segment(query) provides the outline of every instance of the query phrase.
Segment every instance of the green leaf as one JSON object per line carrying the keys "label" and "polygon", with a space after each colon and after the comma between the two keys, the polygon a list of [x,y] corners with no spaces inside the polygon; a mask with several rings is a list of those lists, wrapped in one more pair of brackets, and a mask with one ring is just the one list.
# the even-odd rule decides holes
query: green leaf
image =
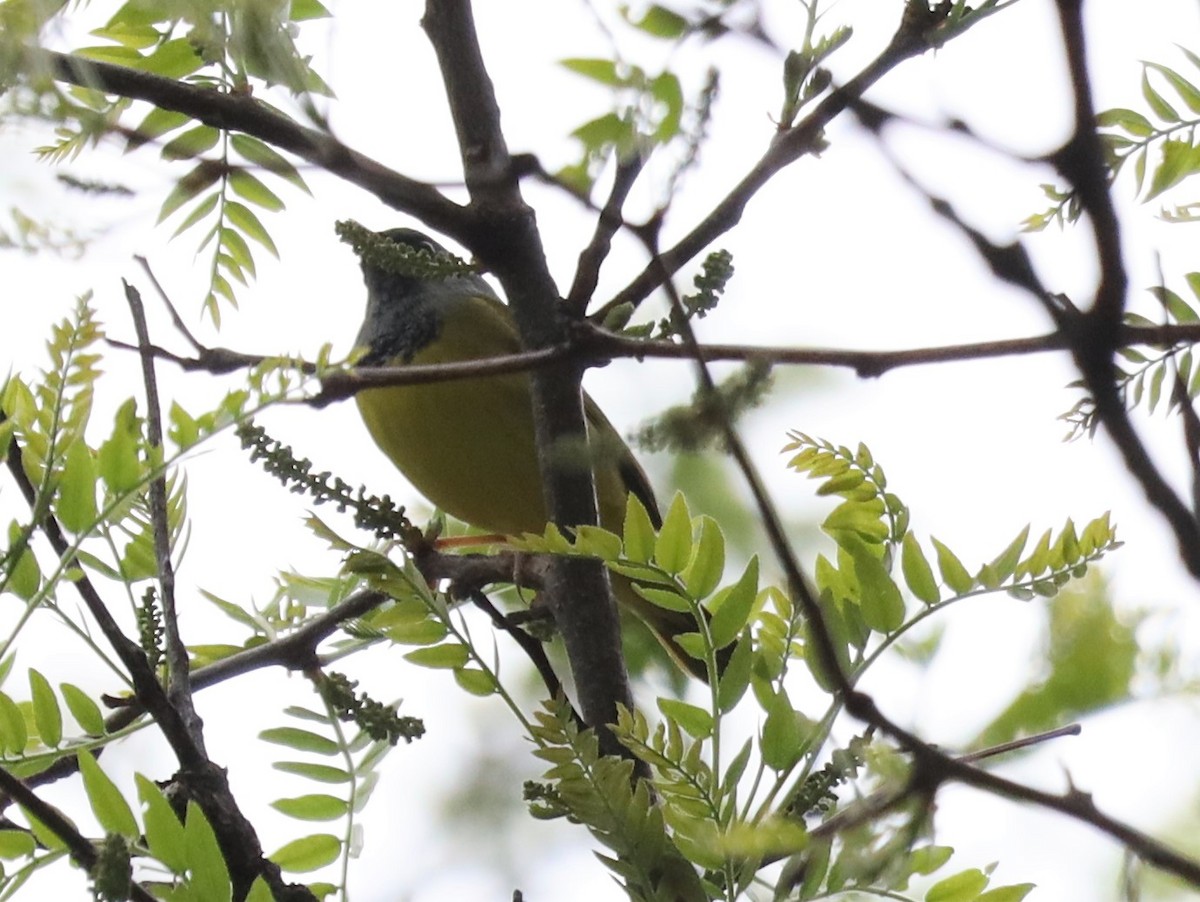
{"label": "green leaf", "polygon": [[284,871],[294,873],[307,873],[325,866],[337,860],[341,852],[342,846],[341,841],[335,836],[324,834],[318,834],[295,840],[286,844],[268,857]]}
{"label": "green leaf", "polygon": [[670,10],[657,4],[652,4],[645,11],[640,19],[636,21],[630,19],[630,24],[650,35],[661,38],[675,38],[682,37],[687,31],[688,23],[685,18]]}
{"label": "green leaf", "polygon": [[677,492],[673,499],[656,542],[654,560],[665,571],[672,574],[680,574],[687,565],[692,552],[691,516],[682,493]]}
{"label": "green leaf", "polygon": [[9,860],[21,858],[32,855],[37,846],[36,841],[31,834],[22,830],[6,829],[0,831],[0,859]]}
{"label": "green leaf", "polygon": [[916,537],[911,533],[905,533],[901,549],[901,568],[906,583],[915,596],[921,601],[929,605],[936,604],[940,599],[940,592],[931,567]]}
{"label": "green leaf", "polygon": [[725,713],[733,709],[741,699],[749,685],[751,677],[753,660],[753,644],[748,634],[744,634],[734,647],[724,671],[720,676],[718,683],[718,710]]}
{"label": "green leaf", "polygon": [[572,131],[571,135],[580,141],[589,149],[596,150],[608,147],[624,148],[630,145],[635,135],[634,125],[614,113],[609,113],[584,123]]}
{"label": "green leaf", "polygon": [[1131,135],[1141,138],[1147,137],[1153,134],[1155,129],[1152,123],[1142,114],[1133,110],[1122,108],[1115,108],[1097,114],[1097,125],[1101,127],[1117,127],[1121,128]]}
{"label": "green leaf", "polygon": [[1180,116],[1174,109],[1157,91],[1150,83],[1147,72],[1144,68],[1142,75],[1141,86],[1143,96],[1156,116],[1168,123],[1180,122]]}
{"label": "green leaf", "polygon": [[248,208],[241,203],[231,200],[225,204],[225,213],[229,221],[244,234],[261,245],[270,253],[278,259],[279,255],[275,244],[257,216]]}
{"label": "green leaf", "polygon": [[78,687],[69,683],[61,683],[59,687],[68,709],[85,733],[90,736],[100,736],[105,734],[105,728],[104,717],[99,707],[88,694]]}
{"label": "green leaf", "polygon": [[1050,623],[1044,628],[1050,650],[1046,658],[1050,674],[1039,674],[971,743],[974,748],[1006,742],[1020,735],[1030,735],[1086,716],[1128,698],[1138,667],[1139,646],[1136,625],[1119,616],[1100,582],[1089,580],[1055,594],[1054,583],[1034,584],[1034,591],[1054,596],[1048,607]]}
{"label": "green leaf", "polygon": [[758,592],[759,570],[758,557],[753,555],[738,582],[728,589],[719,593],[713,604],[713,611],[709,626],[714,646],[719,649],[724,647],[734,640],[742,631],[748,620]]}
{"label": "green leaf", "polygon": [[141,832],[131,808],[117,787],[103,771],[89,752],[81,750],[77,755],[82,780],[92,810],[101,826],[106,832],[118,834],[130,839],[136,839]]}
{"label": "green leaf", "polygon": [[684,99],[679,77],[672,72],[664,72],[653,79],[650,84],[651,95],[666,108],[654,133],[654,139],[665,144],[679,134],[682,115],[684,107]]}
{"label": "green leaf", "polygon": [[73,533],[83,533],[94,525],[97,517],[96,494],[97,466],[91,450],[82,440],[73,441],[67,451],[57,501],[57,514],[63,525]]}
{"label": "green leaf", "polygon": [[700,535],[692,554],[692,558],[683,576],[685,586],[692,598],[703,599],[716,589],[724,570],[725,558],[725,547],[724,536],[715,520],[706,515],[699,518]]}
{"label": "green leaf", "polygon": [[210,214],[215,208],[220,196],[220,192],[214,191],[197,203],[183,220],[179,224],[172,234],[172,238],[180,235],[195,225]]}
{"label": "green leaf", "polygon": [[287,773],[298,775],[317,782],[332,784],[347,783],[352,779],[352,775],[343,769],[327,765],[304,762],[281,761],[273,764],[274,769]]}
{"label": "green leaf", "polygon": [[270,804],[273,808],[291,817],[302,820],[319,821],[335,820],[349,813],[349,805],[345,800],[328,794],[311,794],[298,797],[278,799]]}
{"label": "green leaf", "polygon": [[1152,69],[1163,75],[1193,114],[1200,114],[1200,89],[1171,69],[1159,64],[1151,62],[1144,62],[1143,65],[1148,69]]}
{"label": "green leaf", "polygon": [[655,605],[668,610],[686,613],[692,612],[692,606],[686,598],[673,591],[665,589],[660,589],[635,583],[633,587],[635,592],[640,596]]}
{"label": "green leaf", "polygon": [[[51,850],[64,850],[66,846],[62,838],[39,820],[36,815],[22,806],[20,810],[29,823],[31,831],[36,840],[42,845]],[[73,826],[73,821],[68,817],[67,819]]]}
{"label": "green leaf", "polygon": [[292,0],[290,7],[290,17],[292,21],[303,21],[331,17],[328,9],[317,0]]}
{"label": "green leaf", "polygon": [[140,774],[134,774],[139,797],[144,806],[143,817],[146,841],[153,856],[177,874],[183,874],[187,867],[185,828],[161,791],[152,781]]}
{"label": "green leaf", "polygon": [[220,245],[228,254],[229,259],[221,258],[221,263],[245,285],[243,270],[253,276],[257,273],[252,253],[249,247],[241,235],[237,231],[227,228],[221,228],[219,234]]}
{"label": "green leaf", "polygon": [[216,129],[206,125],[197,125],[183,132],[165,145],[160,152],[163,158],[169,160],[176,160],[187,159],[199,156],[211,149],[216,145],[221,133]]}
{"label": "green leaf", "polygon": [[136,48],[119,45],[97,45],[77,49],[73,51],[74,55],[84,58],[129,67],[136,67],[143,59],[142,55]]}
{"label": "green leaf", "polygon": [[998,887],[987,891],[976,897],[975,902],[1020,902],[1037,886],[1032,883],[1025,883]]}
{"label": "green leaf", "polygon": [[626,78],[618,74],[616,63],[610,60],[601,58],[569,58],[560,61],[560,65],[568,70],[591,80],[610,86],[622,86],[628,82]]}
{"label": "green leaf", "polygon": [[960,595],[969,591],[975,584],[975,580],[949,548],[935,538],[931,537],[931,543],[935,546],[939,568],[943,581],[951,590]]}
{"label": "green leaf", "polygon": [[643,504],[633,493],[628,493],[623,530],[624,553],[627,558],[638,563],[648,563],[652,560],[656,538],[654,526]]}
{"label": "green leaf", "polygon": [[232,888],[227,865],[221,852],[214,832],[206,816],[195,802],[188,800],[185,828],[185,849],[190,888],[195,898],[207,902],[232,902]]}
{"label": "green leaf", "polygon": [[453,669],[460,668],[467,664],[470,659],[470,653],[466,646],[456,643],[448,643],[431,647],[419,648],[404,654],[405,659],[420,666],[438,669]]}
{"label": "green leaf", "polygon": [[498,687],[493,677],[485,671],[473,668],[464,668],[454,671],[454,677],[459,686],[473,695],[484,697],[495,693]]}
{"label": "green leaf", "polygon": [[274,149],[259,139],[249,135],[239,133],[231,136],[230,141],[232,148],[249,162],[287,181],[299,189],[311,194],[306,183],[293,164]]}
{"label": "green leaf", "polygon": [[28,735],[26,722],[20,708],[12,698],[4,693],[0,692],[0,734],[3,738],[3,746],[5,751],[14,756],[21,755],[25,750],[28,743]]}
{"label": "green leaf", "polygon": [[407,645],[431,645],[441,642],[448,633],[448,629],[443,623],[430,619],[417,622],[400,623],[387,627],[384,631],[390,640],[398,644]]}
{"label": "green leaf", "polygon": [[1175,321],[1182,323],[1193,323],[1200,322],[1200,315],[1177,293],[1162,286],[1152,286],[1150,292],[1164,307]]}
{"label": "green leaf", "polygon": [[872,544],[878,544],[888,540],[890,533],[889,527],[883,519],[886,513],[886,507],[881,499],[876,498],[870,501],[847,500],[834,509],[822,524],[822,529],[837,540],[839,532],[849,532]]}
{"label": "green leaf", "polygon": [[178,128],[191,121],[190,117],[185,114],[174,111],[156,107],[150,112],[134,130],[135,134],[127,138],[126,152],[131,151]]}
{"label": "green leaf", "polygon": [[1001,554],[994,559],[989,565],[995,576],[998,584],[1004,582],[1015,572],[1028,539],[1030,528],[1027,524],[1022,531],[1012,541]]}
{"label": "green leaf", "polygon": [[179,79],[191,74],[203,66],[204,62],[197,53],[191,41],[186,38],[178,38],[166,42],[149,56],[142,59],[137,67],[170,79]]}
{"label": "green leaf", "polygon": [[954,851],[953,847],[938,845],[928,845],[916,848],[909,855],[905,867],[907,873],[912,874],[929,875],[944,866],[952,856]]}
{"label": "green leaf", "polygon": [[[254,880],[243,902],[275,902],[276,898],[264,878],[260,874]],[[330,886],[327,891],[322,892],[319,888],[322,884],[309,884],[308,889],[317,899],[323,899],[335,893],[335,888]]]}
{"label": "green leaf", "polygon": [[114,495],[124,494],[140,484],[144,471],[139,455],[140,441],[140,428],[136,412],[136,403],[130,398],[119,409],[114,420],[113,434],[101,446],[98,453],[99,474]]}
{"label": "green leaf", "polygon": [[989,881],[988,877],[978,869],[968,869],[938,882],[928,890],[925,896],[925,902],[973,902],[986,887]]}
{"label": "green leaf", "polygon": [[[8,564],[9,569],[7,589],[21,599],[28,601],[39,589],[41,582],[41,571],[35,556],[30,548],[26,547],[14,565]],[[19,524],[12,522],[7,533],[10,545],[18,541],[23,531]]]}
{"label": "green leaf", "polygon": [[33,719],[40,738],[46,746],[53,748],[58,746],[62,739],[62,716],[60,706],[51,686],[44,676],[38,670],[30,669],[28,675],[31,692]]}
{"label": "green leaf", "polygon": [[125,46],[140,50],[144,50],[156,45],[159,41],[161,36],[157,29],[149,25],[136,25],[118,22],[105,27],[94,29],[88,33],[93,36],[103,38]]}
{"label": "green leaf", "polygon": [[904,601],[899,589],[884,564],[865,543],[858,543],[849,550],[853,558],[854,573],[859,586],[859,603],[863,619],[867,626],[876,632],[889,633],[903,625],[905,610]]}
{"label": "green leaf", "polygon": [[826,496],[848,492],[864,484],[867,475],[860,469],[849,469],[839,475],[835,475],[820,485],[817,490],[817,496]]}
{"label": "green leaf", "polygon": [[803,750],[802,745],[804,734],[800,718],[792,706],[785,689],[780,688],[779,692],[770,700],[762,730],[761,746],[763,761],[769,767],[777,771],[787,770],[798,760]]}
{"label": "green leaf", "polygon": [[265,741],[291,748],[296,750],[331,756],[340,754],[341,749],[338,743],[328,737],[295,727],[279,727],[262,730],[259,734],[259,738]]}
{"label": "green leaf", "polygon": [[714,727],[714,721],[710,712],[703,708],[675,699],[659,698],[657,702],[660,711],[667,717],[673,720],[689,734],[697,739],[705,739],[711,735]]}
{"label": "green leaf", "polygon": [[284,202],[260,180],[245,169],[235,168],[230,172],[229,177],[230,184],[236,194],[249,202],[272,212],[278,212],[285,208]]}
{"label": "green leaf", "polygon": [[1161,161],[1153,172],[1144,200],[1148,201],[1157,197],[1177,185],[1200,169],[1200,161],[1196,150],[1189,142],[1171,139],[1162,142],[1160,149]]}

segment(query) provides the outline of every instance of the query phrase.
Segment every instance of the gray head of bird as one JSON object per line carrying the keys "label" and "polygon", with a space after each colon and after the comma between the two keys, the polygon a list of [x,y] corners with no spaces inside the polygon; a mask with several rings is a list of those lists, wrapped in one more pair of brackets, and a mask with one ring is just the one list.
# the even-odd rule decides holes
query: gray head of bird
{"label": "gray head of bird", "polygon": [[488,283],[464,263],[427,235],[411,228],[394,228],[377,234],[399,249],[399,253],[392,252],[389,245],[364,249],[361,264],[367,291],[367,310],[355,344],[368,350],[359,361],[360,365],[379,365],[398,360],[404,361],[438,336],[442,319],[454,306],[468,303],[472,297],[496,295]]}

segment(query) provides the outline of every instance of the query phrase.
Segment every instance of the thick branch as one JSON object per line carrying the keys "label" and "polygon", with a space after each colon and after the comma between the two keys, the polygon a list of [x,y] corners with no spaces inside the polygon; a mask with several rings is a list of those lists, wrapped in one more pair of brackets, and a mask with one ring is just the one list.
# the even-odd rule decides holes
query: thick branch
{"label": "thick branch", "polygon": [[[532,210],[525,204],[501,128],[499,109],[479,45],[469,0],[428,0],[423,24],[437,55],[458,137],[471,206],[478,227],[467,245],[503,284],[525,349],[535,351],[562,345],[569,338],[559,308],[559,294],[548,269]],[[619,623],[606,572],[598,562],[561,559],[551,571],[549,597],[568,656],[585,721],[598,730],[603,751],[618,754],[624,751],[604,726],[616,720],[618,704],[632,708],[632,696],[621,650]],[[583,369],[570,360],[537,369],[531,375],[535,426],[543,493],[553,522],[570,527],[598,522],[593,476],[587,468],[564,466],[553,449],[587,440],[580,381]]]}

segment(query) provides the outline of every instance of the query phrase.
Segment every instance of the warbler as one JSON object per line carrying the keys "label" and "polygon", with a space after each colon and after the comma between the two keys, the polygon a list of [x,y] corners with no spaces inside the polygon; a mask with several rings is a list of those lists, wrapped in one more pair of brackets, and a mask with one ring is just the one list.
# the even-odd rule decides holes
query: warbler
{"label": "warbler", "polygon": [[[548,520],[537,459],[529,375],[518,373],[364,390],[355,399],[367,429],[380,449],[427,500],[451,516],[487,532],[513,536],[543,532]],[[362,266],[367,292],[366,314],[355,344],[363,351],[360,366],[398,366],[445,363],[499,357],[522,350],[512,313],[484,279],[474,272],[424,278],[370,263],[366,254]],[[620,534],[630,492],[642,503],[657,528],[662,521],[650,482],[627,446],[593,400],[585,395],[585,412],[591,442],[604,450],[593,466],[600,526]],[[698,628],[692,615],[662,608],[637,595],[626,578],[615,576],[614,589],[618,602],[644,621],[675,660],[698,677],[708,678],[702,662],[685,654],[674,638]],[[418,231],[399,227],[379,234],[392,242],[435,256],[448,254],[439,244]]]}

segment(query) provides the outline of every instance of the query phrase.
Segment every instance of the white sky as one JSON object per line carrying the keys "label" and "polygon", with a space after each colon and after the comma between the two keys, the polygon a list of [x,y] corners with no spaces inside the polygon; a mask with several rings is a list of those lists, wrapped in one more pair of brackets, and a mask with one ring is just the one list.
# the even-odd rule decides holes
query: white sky
{"label": "white sky", "polygon": [[[1104,568],[1124,605],[1178,610],[1168,627],[1196,647],[1195,589],[1175,561],[1169,536],[1125,476],[1106,441],[1063,444],[1059,415],[1075,401],[1065,357],[1047,356],[902,370],[870,382],[837,373],[783,379],[771,405],[746,427],[756,461],[792,517],[812,519],[826,509],[806,482],[786,473],[777,452],[789,427],[844,443],[867,442],[914,513],[914,530],[949,541],[969,565],[990,557],[1028,522],[1037,531],[1111,510],[1127,545]],[[738,269],[724,307],[700,328],[712,340],[862,348],[899,348],[1039,333],[1049,326],[1033,300],[994,285],[966,242],[933,218],[855,126],[839,121],[821,160],[804,160],[771,183],[727,241]],[[374,653],[352,670],[376,696],[405,695],[403,712],[425,717],[430,735],[393,753],[366,819],[366,845],[352,885],[355,900],[503,899],[519,886],[529,899],[615,899],[620,896],[573,828],[520,821],[504,833],[443,837],[428,813],[485,747],[499,757],[525,747],[515,726],[494,703],[465,699],[439,676],[406,667],[395,650]],[[899,67],[870,97],[921,120],[958,115],[996,144],[1030,156],[1048,151],[1067,135],[1069,108],[1052,2],[1027,0],[945,49]],[[409,176],[453,181],[457,157],[431,52],[417,25],[421,4],[341,4],[326,37],[306,46],[341,99],[329,112],[339,138]],[[137,199],[87,207],[84,221],[107,231],[86,259],[60,264],[8,253],[3,347],[18,372],[40,365],[47,326],[67,314],[76,294],[91,286],[112,335],[130,336],[118,279],[143,280],[130,255],[146,253],[172,296],[191,311],[203,291],[205,262],[193,262],[191,234],[166,247],[152,228],[158,203],[177,172],[146,154],[120,159],[109,147],[70,169],[143,188]],[[334,219],[354,218],[373,228],[410,223],[356,189],[313,173],[313,200],[288,192],[288,213],[266,220],[284,255],[281,265],[258,253],[260,277],[219,336],[201,326],[201,339],[253,352],[349,350],[364,299],[356,260],[331,232]],[[306,507],[246,464],[230,439],[187,464],[196,532],[181,576],[189,642],[229,636],[190,586],[238,600],[267,600],[278,568],[316,573],[336,565],[299,526]],[[606,109],[605,95],[555,68],[556,59],[606,53],[581,4],[544,0],[519,4],[480,3],[477,15],[513,151],[536,150],[550,167],[569,159],[569,129]],[[1154,831],[1195,788],[1196,718],[1184,705],[1164,702],[1089,719],[1083,733],[1004,770],[1047,788],[1063,788],[1065,772],[1110,812]],[[1039,617],[1036,606],[998,599],[953,612],[947,649],[927,676],[892,667],[886,683],[868,684],[889,714],[950,746],[989,720],[1027,676]],[[1116,847],[1080,827],[971,792],[951,789],[940,798],[939,840],[957,847],[957,869],[1001,860],[998,882],[1038,882],[1034,899],[1115,898]],[[779,62],[758,48],[726,39],[714,47],[684,50],[675,63],[695,73],[711,51],[724,76],[712,141],[667,224],[666,239],[682,234],[746,169],[769,140],[778,103]],[[891,146],[919,178],[995,239],[1008,239],[1024,216],[1043,207],[1037,187],[1050,173],[912,127],[890,135]],[[1111,1],[1088,3],[1098,107],[1138,105],[1139,59],[1184,65],[1172,42],[1198,49],[1195,3],[1160,0],[1138,15]],[[252,739],[260,728],[278,724],[279,698],[308,703],[303,680],[269,674],[201,696],[214,753],[249,799],[269,782],[271,797],[312,790],[265,776],[273,751]],[[405,499],[397,474],[368,441],[350,404],[328,410],[276,410],[263,422],[322,466]],[[621,362],[589,375],[588,386],[619,426],[627,429],[691,391],[687,365]],[[1136,303],[1144,303],[1158,250],[1169,278],[1192,267],[1195,225],[1164,226],[1128,199],[1132,185],[1118,182]],[[0,135],[1,183],[14,204],[29,214],[75,221],[77,198],[55,201],[51,172],[27,156],[33,133]],[[857,35],[831,62],[842,82],[880,49],[895,23],[901,4],[844,0],[828,13],[829,23],[853,22]],[[1096,275],[1081,232],[1034,236],[1028,243],[1048,284],[1083,299]],[[573,204],[545,190],[531,189],[554,272],[565,286],[590,224]],[[43,666],[57,680],[86,681],[92,665],[62,648],[62,631],[47,628]],[[1177,426],[1160,419],[1143,423],[1146,435],[1177,477],[1183,472]],[[169,771],[150,743],[141,741],[105,760],[163,778]],[[625,242],[605,272],[600,294],[618,288],[643,265],[633,242]],[[781,41],[798,32],[797,4],[768,2],[768,25]],[[252,810],[269,850],[299,832],[294,823]],[[216,396],[210,379],[164,379],[198,409]],[[98,400],[98,423],[137,386],[133,378]],[[155,337],[171,344],[165,317],[154,313]],[[1157,767],[1140,766],[1152,731]],[[115,354],[105,369],[130,374],[129,361]],[[248,690],[270,700],[262,711],[247,708]],[[667,472],[669,460],[650,458],[651,476]],[[527,756],[517,763],[524,778],[538,775]],[[633,56],[659,48],[641,43],[623,48]]]}

